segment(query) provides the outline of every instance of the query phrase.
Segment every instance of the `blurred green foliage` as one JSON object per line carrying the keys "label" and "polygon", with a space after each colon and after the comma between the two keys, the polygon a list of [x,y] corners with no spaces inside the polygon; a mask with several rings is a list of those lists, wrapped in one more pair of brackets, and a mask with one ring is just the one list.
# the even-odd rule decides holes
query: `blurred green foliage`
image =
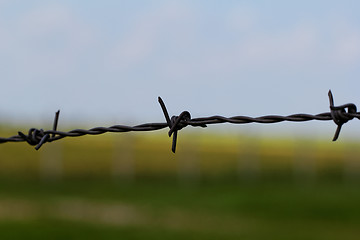
{"label": "blurred green foliage", "polygon": [[[38,151],[23,143],[0,144],[0,239],[119,239],[263,239],[359,239],[360,210],[359,167],[357,155],[358,142],[328,142],[289,138],[266,139],[257,137],[213,134],[181,134],[176,155],[170,152],[171,140],[162,135],[145,133],[140,135],[135,134],[91,136],[64,140],[46,144]],[[0,136],[11,136],[7,131]]]}

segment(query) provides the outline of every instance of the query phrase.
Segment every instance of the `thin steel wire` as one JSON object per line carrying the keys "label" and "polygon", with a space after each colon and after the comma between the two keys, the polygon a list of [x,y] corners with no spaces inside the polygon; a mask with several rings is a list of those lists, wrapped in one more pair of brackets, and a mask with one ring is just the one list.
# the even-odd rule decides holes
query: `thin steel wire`
{"label": "thin steel wire", "polygon": [[173,136],[172,146],[172,150],[175,154],[178,131],[187,126],[198,127],[207,127],[207,125],[224,123],[239,124],[257,123],[266,124],[276,123],[285,121],[296,122],[303,122],[315,120],[324,121],[333,120],[337,126],[333,141],[338,140],[342,125],[350,120],[356,118],[360,120],[360,112],[357,112],[356,105],[351,103],[338,106],[334,106],[333,94],[329,91],[328,95],[330,104],[330,112],[326,112],[314,115],[308,114],[295,114],[286,116],[270,115],[258,117],[241,116],[227,117],[217,115],[208,117],[192,118],[188,111],[184,111],[178,116],[173,116],[170,118],[166,107],[163,101],[160,97],[158,99],[166,121],[165,123],[147,123],[134,126],[118,125],[107,127],[97,127],[86,130],[84,129],[77,129],[66,132],[57,130],[60,110],[56,112],[52,130],[46,130],[33,128],[29,129],[28,134],[25,134],[19,131],[17,135],[6,138],[0,138],[0,143],[15,142],[26,142],[31,145],[35,145],[37,151],[44,143],[56,141],[68,137],[78,137],[86,135],[97,135],[109,132],[117,133],[126,132],[133,132],[154,131],[166,128],[170,129],[168,133],[169,137]]}

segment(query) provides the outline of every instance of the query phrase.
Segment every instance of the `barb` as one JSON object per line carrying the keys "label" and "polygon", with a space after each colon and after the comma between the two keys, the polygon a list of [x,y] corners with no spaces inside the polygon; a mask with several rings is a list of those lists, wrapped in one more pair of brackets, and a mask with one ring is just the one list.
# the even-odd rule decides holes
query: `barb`
{"label": "barb", "polygon": [[78,137],[86,135],[97,135],[109,132],[115,133],[137,131],[135,132],[150,131],[154,131],[166,128],[169,128],[168,135],[170,138],[172,135],[172,150],[175,154],[177,142],[178,131],[188,126],[205,128],[207,125],[214,124],[228,123],[233,124],[242,124],[255,123],[268,124],[286,121],[295,122],[303,122],[315,120],[324,121],[332,120],[337,126],[333,139],[335,142],[338,138],[343,124],[355,118],[360,119],[360,115],[354,103],[350,103],[338,106],[334,106],[334,101],[331,89],[328,93],[330,108],[330,112],[327,112],[314,115],[308,114],[295,114],[287,116],[270,115],[258,117],[240,116],[228,117],[216,116],[197,118],[191,118],[191,114],[187,111],[184,111],[178,116],[173,115],[170,119],[167,109],[163,100],[159,96],[158,101],[163,112],[166,122],[164,123],[147,123],[134,126],[116,125],[109,127],[97,127],[87,130],[81,129],[77,129],[67,132],[57,131],[60,110],[56,111],[52,130],[47,130],[32,128],[29,130],[27,135],[19,131],[17,135],[6,138],[0,138],[0,143],[15,142],[26,142],[31,145],[36,145],[35,149],[37,150],[47,142],[52,142],[67,137]]}
{"label": "barb", "polygon": [[[170,129],[168,133],[168,134],[170,138],[173,133],[172,150],[173,154],[176,150],[177,136],[178,131],[190,124],[189,123],[191,119],[191,115],[188,111],[184,111],[178,116],[174,116],[170,119],[168,112],[164,103],[160,96],[159,98],[158,96],[158,102],[159,102],[164,114],[167,124]],[[207,127],[206,124],[201,124],[197,126],[206,127]]]}
{"label": "barb", "polygon": [[[337,140],[341,130],[342,125],[355,117],[356,117],[356,113],[357,109],[355,105],[356,104],[349,103],[351,104],[346,104],[336,107],[335,108],[334,103],[333,96],[331,90],[329,90],[328,94],[329,98],[331,114],[333,121],[337,124],[337,128],[334,136],[333,141]],[[347,107],[348,111],[346,112],[345,108],[346,109]]]}
{"label": "barb", "polygon": [[[48,133],[42,129],[38,130],[39,129],[32,128],[30,129],[28,135],[26,135],[20,131],[18,132],[19,136],[20,137],[31,145],[36,145],[35,149],[38,150],[44,143],[54,141],[52,140],[56,137],[56,133],[55,133],[57,128],[60,110],[58,110],[55,114],[54,122],[53,125],[53,129],[52,138],[50,138],[50,133]],[[15,139],[18,136],[14,136]]]}

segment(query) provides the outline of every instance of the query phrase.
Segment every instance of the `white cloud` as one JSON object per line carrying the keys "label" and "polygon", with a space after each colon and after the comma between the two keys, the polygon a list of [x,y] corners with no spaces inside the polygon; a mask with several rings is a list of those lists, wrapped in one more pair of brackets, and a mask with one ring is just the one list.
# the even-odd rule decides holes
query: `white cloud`
{"label": "white cloud", "polygon": [[343,63],[352,63],[356,62],[360,60],[360,34],[353,34],[349,36],[348,36],[340,41],[335,52],[337,57],[335,58],[337,59]]}
{"label": "white cloud", "polygon": [[39,79],[43,76],[65,75],[70,73],[74,68],[75,63],[81,58],[82,53],[86,52],[94,43],[96,38],[91,29],[85,24],[68,8],[63,5],[45,5],[45,6],[34,8],[27,12],[14,22],[6,26],[6,34],[9,38],[6,49],[2,49],[15,60],[18,69],[27,74],[26,78],[34,78]]}
{"label": "white cloud", "polygon": [[359,29],[349,23],[345,21],[339,21],[333,25],[333,30],[332,34],[333,40],[333,51],[331,54],[331,59],[341,66],[357,64],[360,60],[360,33]]}
{"label": "white cloud", "polygon": [[241,32],[246,31],[254,31],[254,29],[258,23],[259,16],[255,9],[252,8],[247,6],[241,5],[231,8],[225,17],[225,23],[230,30],[233,31],[237,31]]}
{"label": "white cloud", "polygon": [[160,49],[165,45],[169,43],[165,40],[169,40],[176,44],[182,41],[186,41],[187,36],[182,27],[191,20],[192,16],[185,4],[171,2],[167,2],[163,5],[157,6],[141,14],[138,14],[136,21],[132,23],[131,30],[123,35],[125,36],[117,40],[116,44],[110,48],[110,53],[108,56],[109,66],[115,69],[126,69],[137,66],[147,59],[153,57],[154,52]]}
{"label": "white cloud", "polygon": [[312,27],[304,26],[300,26],[285,32],[266,34],[262,33],[253,35],[249,38],[245,37],[244,41],[235,46],[238,61],[248,66],[257,67],[269,65],[269,66],[285,64],[297,65],[301,66],[310,60],[316,53],[316,48],[319,43],[318,34]]}
{"label": "white cloud", "polygon": [[[330,26],[323,26],[304,21],[297,24],[291,27],[276,31],[265,31],[262,27],[258,25],[259,21],[255,18],[256,14],[251,17],[251,31],[246,27],[236,30],[237,24],[227,26],[235,26],[234,32],[237,31],[235,38],[233,32],[229,33],[234,40],[217,43],[198,38],[196,44],[191,45],[199,48],[188,51],[189,57],[186,59],[180,59],[170,62],[163,63],[167,69],[171,69],[172,72],[178,72],[189,70],[197,72],[201,72],[207,75],[229,75],[250,69],[261,69],[261,71],[267,71],[271,69],[278,71],[282,68],[296,72],[303,72],[305,68],[309,71],[314,68],[328,70],[335,67],[339,70],[349,65],[353,65],[358,63],[360,59],[360,32],[355,27],[351,27],[351,23],[347,23],[348,27],[340,27],[335,29]],[[236,22],[241,21],[236,18]],[[201,54],[191,54],[195,52]]]}

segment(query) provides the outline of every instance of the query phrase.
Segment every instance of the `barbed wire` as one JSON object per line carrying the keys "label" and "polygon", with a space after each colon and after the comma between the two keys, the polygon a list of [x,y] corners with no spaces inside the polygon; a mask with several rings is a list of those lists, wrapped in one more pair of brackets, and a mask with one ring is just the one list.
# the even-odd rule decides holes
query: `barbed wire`
{"label": "barbed wire", "polygon": [[168,133],[169,137],[173,136],[172,143],[172,150],[175,154],[178,131],[188,126],[205,128],[207,125],[214,124],[228,123],[235,124],[260,123],[265,124],[276,123],[285,121],[296,122],[302,122],[314,120],[326,121],[333,120],[337,126],[333,139],[335,142],[338,138],[343,124],[355,118],[360,119],[360,112],[358,112],[355,104],[351,103],[338,106],[334,106],[333,96],[330,89],[328,93],[330,108],[330,112],[327,112],[314,115],[308,114],[295,114],[286,116],[270,115],[258,117],[241,116],[225,117],[216,115],[211,117],[191,118],[191,114],[187,111],[183,111],[179,116],[172,116],[170,119],[167,109],[163,100],[159,96],[158,101],[165,117],[166,123],[147,123],[134,126],[116,125],[109,127],[97,127],[86,130],[84,129],[77,129],[66,132],[57,130],[60,110],[56,112],[52,130],[46,130],[34,128],[30,128],[27,135],[20,131],[14,136],[6,138],[0,138],[0,143],[15,142],[26,142],[34,146],[37,151],[41,146],[47,142],[53,142],[68,137],[78,137],[86,135],[97,135],[109,132],[115,133],[126,132],[132,132],[153,131],[168,128],[170,129]]}

